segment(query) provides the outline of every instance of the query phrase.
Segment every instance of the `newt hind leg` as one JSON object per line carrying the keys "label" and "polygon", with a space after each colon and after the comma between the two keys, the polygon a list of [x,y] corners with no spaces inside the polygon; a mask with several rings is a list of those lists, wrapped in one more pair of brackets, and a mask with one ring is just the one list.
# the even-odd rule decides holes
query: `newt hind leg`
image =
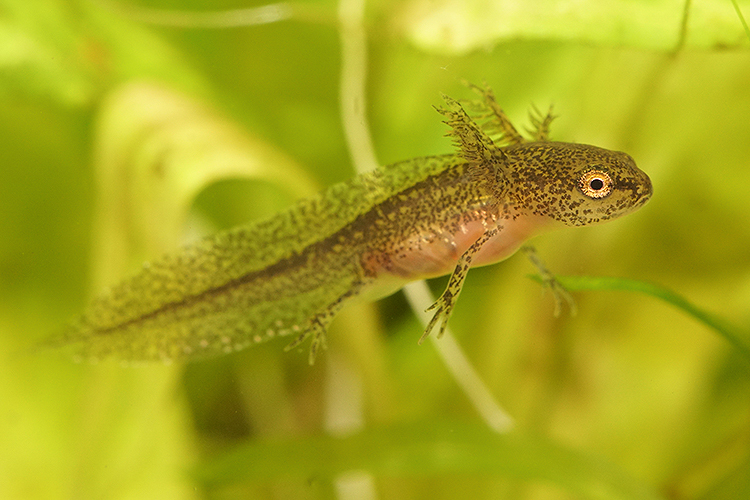
{"label": "newt hind leg", "polygon": [[309,318],[301,330],[302,332],[290,343],[283,350],[287,352],[301,345],[306,339],[311,338],[311,342],[309,356],[308,360],[310,365],[314,364],[317,354],[321,350],[326,348],[326,333],[331,322],[344,306],[348,299],[350,299],[358,295],[363,287],[362,283],[356,283],[346,292],[322,310]]}
{"label": "newt hind leg", "polygon": [[308,360],[310,365],[313,365],[319,350],[326,347],[326,340],[325,336],[328,326],[335,315],[335,312],[329,312],[330,308],[316,315],[310,319],[303,329],[302,333],[284,348],[284,351],[287,352],[301,345],[308,337],[312,338],[310,347],[310,351]]}

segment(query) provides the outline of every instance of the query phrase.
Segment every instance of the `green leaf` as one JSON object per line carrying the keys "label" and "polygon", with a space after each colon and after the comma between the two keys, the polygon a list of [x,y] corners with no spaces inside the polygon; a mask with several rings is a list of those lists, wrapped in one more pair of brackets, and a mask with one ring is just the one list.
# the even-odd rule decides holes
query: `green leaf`
{"label": "green leaf", "polygon": [[513,433],[500,435],[479,424],[431,421],[379,428],[371,428],[351,436],[340,438],[322,435],[298,439],[247,443],[226,454],[202,463],[194,472],[197,479],[211,488],[249,481],[263,481],[293,478],[332,477],[348,471],[365,470],[376,475],[404,477],[449,474],[471,474],[492,475],[555,485],[587,499],[637,499],[642,500],[662,498],[650,488],[607,461],[562,446],[544,438]]}
{"label": "green leaf", "polygon": [[[607,277],[563,276],[556,276],[557,280],[569,291],[585,291],[604,290],[627,291],[645,294],[657,298],[678,308],[721,335],[744,355],[750,359],[750,332],[733,326],[730,322],[714,314],[708,312],[689,302],[686,298],[667,288],[647,282],[623,278]],[[541,282],[540,277],[532,276],[534,280]]]}
{"label": "green leaf", "polygon": [[1,15],[0,20],[0,94],[11,95],[25,94],[56,102],[64,106],[80,106],[90,102],[94,92],[94,83],[86,73],[82,52],[77,45],[82,41],[72,28],[65,9],[59,2],[42,1],[34,2],[15,2],[4,0],[0,2]]}
{"label": "green leaf", "polygon": [[182,56],[156,34],[92,1],[36,0],[32,2],[13,0],[0,0],[0,95],[21,96],[40,99],[68,108],[91,106],[108,86],[132,78],[152,78],[171,82],[191,90],[205,91],[206,85],[204,78],[183,62]]}
{"label": "green leaf", "polygon": [[727,2],[718,0],[697,2],[666,0],[638,1],[608,0],[586,0],[575,2],[562,2],[558,0],[529,0],[522,2],[511,0],[487,0],[472,2],[444,0],[437,2],[412,1],[408,10],[407,35],[416,46],[432,52],[465,53],[505,41],[519,39],[553,40],[616,46],[628,46],[642,49],[671,51],[683,46],[696,48],[731,47],[748,46],[742,23]]}
{"label": "green leaf", "polygon": [[295,161],[258,138],[246,132],[205,104],[191,96],[151,82],[134,82],[118,88],[104,100],[98,122],[95,152],[95,167],[98,173],[99,187],[98,253],[96,261],[114,267],[118,271],[101,270],[102,287],[121,276],[129,264],[121,262],[128,254],[132,265],[174,248],[179,242],[190,206],[200,191],[212,183],[229,178],[260,180],[280,186],[295,199],[316,191],[316,185]]}

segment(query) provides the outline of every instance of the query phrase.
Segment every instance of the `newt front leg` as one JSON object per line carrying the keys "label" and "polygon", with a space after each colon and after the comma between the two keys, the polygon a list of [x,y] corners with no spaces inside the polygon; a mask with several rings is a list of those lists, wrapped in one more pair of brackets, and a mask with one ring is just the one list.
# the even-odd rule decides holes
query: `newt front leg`
{"label": "newt front leg", "polygon": [[536,268],[542,280],[543,284],[551,290],[555,303],[554,316],[559,317],[562,311],[562,306],[563,302],[567,303],[573,317],[577,314],[577,307],[574,299],[571,295],[547,268],[538,256],[535,249],[531,246],[525,245],[520,248],[526,255],[529,260]]}
{"label": "newt front leg", "polygon": [[443,335],[457,299],[460,293],[467,274],[472,262],[474,256],[481,248],[484,244],[496,235],[500,230],[497,226],[486,231],[481,238],[469,247],[461,256],[451,276],[446,289],[437,301],[427,308],[426,312],[436,310],[436,311],[417,344],[421,345],[434,328],[440,322],[437,338],[441,338]]}

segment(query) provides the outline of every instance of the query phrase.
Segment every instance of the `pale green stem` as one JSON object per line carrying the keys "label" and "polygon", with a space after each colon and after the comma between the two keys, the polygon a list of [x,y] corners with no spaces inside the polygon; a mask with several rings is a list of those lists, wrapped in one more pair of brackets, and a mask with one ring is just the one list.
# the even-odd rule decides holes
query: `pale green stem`
{"label": "pale green stem", "polygon": [[202,29],[220,29],[258,25],[272,23],[287,20],[293,18],[293,8],[289,3],[283,2],[251,8],[201,12],[189,11],[155,9],[131,4],[126,5],[113,0],[92,0],[97,5],[136,21],[149,24],[181,28]]}
{"label": "pale green stem", "polygon": [[[338,4],[339,27],[341,48],[340,111],[345,135],[355,168],[359,171],[367,171],[377,166],[374,150],[367,125],[364,86],[366,81],[367,45],[364,24],[365,0],[340,0]],[[364,427],[364,412],[362,396],[362,379],[358,368],[331,350],[326,358],[328,374],[326,388],[325,426],[329,433],[335,435],[355,433]],[[378,498],[372,474],[362,471],[353,474],[338,475],[334,481],[337,498],[343,500],[365,498],[374,500]]]}
{"label": "pale green stem", "polygon": [[[486,385],[462,350],[448,326],[439,340],[434,334],[430,336],[438,353],[456,382],[469,399],[488,427],[499,433],[509,432],[513,426],[513,419],[500,407],[492,393]],[[423,324],[425,325],[431,320],[431,313],[425,312],[425,305],[435,301],[425,281],[419,281],[408,284],[404,289],[405,294],[413,310]]]}
{"label": "pale green stem", "polygon": [[737,0],[731,0],[737,14],[743,26],[745,32],[748,38],[749,40],[750,38],[750,28],[747,23],[743,15],[737,2]]}
{"label": "pale green stem", "polygon": [[[341,26],[342,52],[341,89],[341,110],[345,133],[353,162],[358,173],[366,172],[379,166],[371,139],[366,112],[366,94],[365,90],[367,66],[365,28],[363,24],[364,2],[360,0],[341,0],[339,9]],[[450,329],[446,329],[444,336],[439,340],[432,336],[436,349],[448,370],[490,428],[500,433],[509,431],[512,426],[512,419],[499,405],[452,335]],[[425,325],[430,320],[422,311],[433,301],[426,284],[423,280],[405,287],[405,293],[414,311]]]}

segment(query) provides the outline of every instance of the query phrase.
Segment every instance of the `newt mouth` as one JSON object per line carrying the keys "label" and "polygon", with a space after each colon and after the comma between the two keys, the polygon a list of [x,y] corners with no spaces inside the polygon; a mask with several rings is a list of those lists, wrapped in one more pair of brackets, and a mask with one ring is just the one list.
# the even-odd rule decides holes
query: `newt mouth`
{"label": "newt mouth", "polygon": [[643,205],[652,197],[653,191],[652,183],[650,179],[646,173],[642,173],[642,180],[636,193],[636,207],[639,207]]}

